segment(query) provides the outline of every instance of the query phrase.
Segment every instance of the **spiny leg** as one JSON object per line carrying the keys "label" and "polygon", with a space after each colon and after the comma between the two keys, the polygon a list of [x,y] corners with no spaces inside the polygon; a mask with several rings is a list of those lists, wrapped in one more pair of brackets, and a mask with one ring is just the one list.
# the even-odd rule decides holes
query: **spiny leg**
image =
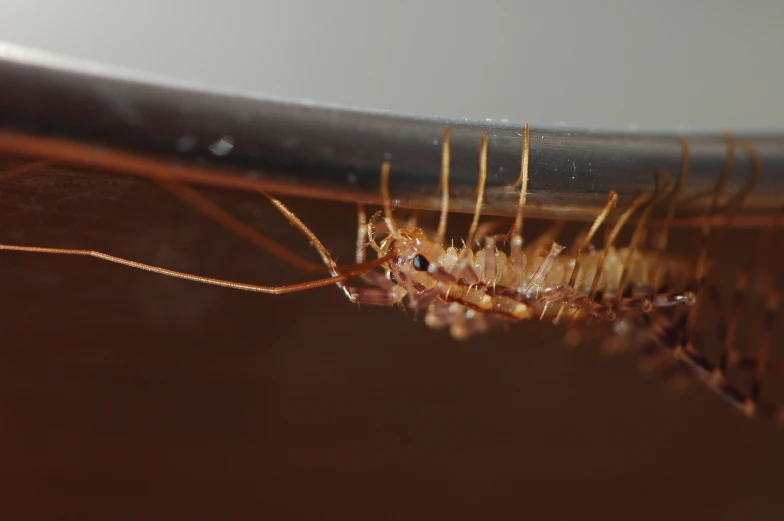
{"label": "spiny leg", "polygon": [[682,150],[682,161],[681,170],[675,186],[671,194],[667,212],[663,228],[657,239],[657,259],[653,274],[650,295],[652,301],[654,293],[658,290],[661,273],[661,269],[664,255],[668,242],[670,226],[682,189],[684,183],[688,173],[690,162],[690,152],[688,140],[684,137],[680,137],[680,142]]}
{"label": "spiny leg", "polygon": [[[323,262],[333,277],[340,277],[341,274],[335,262],[328,251],[315,234],[290,210],[278,200],[260,189],[259,192],[270,200],[273,205],[278,209],[280,213],[304,235],[309,239],[310,243],[317,251],[321,257]],[[355,299],[351,293],[342,281],[335,283],[353,303]]]}
{"label": "spiny leg", "polygon": [[594,300],[596,296],[598,287],[608,252],[612,249],[618,234],[626,222],[635,211],[646,202],[649,196],[642,194],[635,198],[630,206],[620,217],[611,231],[605,243],[605,246],[599,258],[590,291],[588,296],[589,300]]}
{"label": "spiny leg", "polygon": [[449,209],[449,189],[450,167],[450,132],[449,127],[445,127],[443,136],[442,151],[441,179],[442,195],[442,201],[441,212],[435,242],[439,244],[443,244],[445,239],[447,224],[447,220]]}
{"label": "spiny leg", "polygon": [[625,292],[628,281],[632,258],[637,249],[640,240],[645,229],[645,225],[648,217],[662,195],[668,189],[670,182],[669,174],[663,173],[665,177],[664,183],[659,188],[659,176],[655,175],[655,186],[654,193],[646,206],[643,210],[630,240],[627,254],[625,258],[621,276],[618,286],[615,300],[613,304],[613,310],[616,311]]}
{"label": "spiny leg", "polygon": [[[618,195],[615,191],[611,191],[608,198],[608,202],[594,221],[588,232],[583,238],[578,247],[575,254],[575,263],[567,286],[573,290],[575,286],[580,267],[581,256],[590,243],[594,235],[617,203]],[[567,302],[563,302],[553,321],[554,325],[560,323],[561,318],[567,306]]]}
{"label": "spiny leg", "polygon": [[247,224],[237,219],[228,212],[191,187],[177,181],[154,178],[154,181],[162,187],[198,211],[256,246],[301,269],[308,272],[325,272],[324,264],[314,263],[306,260],[290,250],[261,234]]}
{"label": "spiny leg", "polygon": [[594,221],[588,232],[583,239],[575,254],[575,262],[568,286],[574,289],[580,269],[581,256],[590,243],[593,237],[617,203],[618,194],[612,190],[609,195],[608,202],[602,211]]}
{"label": "spiny leg", "polygon": [[763,326],[759,349],[755,362],[756,366],[750,392],[751,398],[758,404],[761,398],[762,386],[763,380],[769,370],[769,362],[773,332],[776,316],[779,308],[781,297],[781,292],[778,285],[772,288],[766,300],[766,307],[763,320]]}
{"label": "spiny leg", "polygon": [[[768,298],[763,331],[763,339],[756,363],[757,369],[756,377],[751,394],[747,394],[728,381],[725,374],[727,352],[723,353],[719,364],[715,364],[693,346],[686,327],[690,320],[688,315],[682,319],[679,325],[669,330],[663,330],[660,338],[667,348],[671,349],[676,358],[680,360],[710,389],[718,394],[741,412],[749,416],[761,411],[769,415],[780,416],[779,408],[766,403],[763,411],[759,403],[759,389],[762,377],[767,370],[767,361],[770,342],[769,336],[772,332],[774,316],[778,308],[779,300],[778,289],[773,289]],[[746,188],[734,200],[735,204],[728,205],[728,220],[732,217],[756,182],[760,169],[760,162],[755,148],[750,144],[743,144],[752,159],[753,170]],[[764,358],[763,369],[758,367]]]}
{"label": "spiny leg", "polygon": [[302,291],[337,284],[341,284],[345,281],[386,262],[390,257],[383,257],[375,261],[368,263],[360,269],[323,279],[290,285],[278,286],[266,286],[243,283],[201,276],[163,268],[91,250],[68,249],[62,248],[47,248],[41,247],[0,244],[0,250],[64,255],[87,256],[141,270],[172,277],[206,284],[240,290],[277,295]]}
{"label": "spiny leg", "polygon": [[[443,247],[446,233],[449,208],[449,195],[450,163],[450,156],[451,148],[449,127],[445,127],[443,135],[442,146],[441,175],[440,183],[442,191],[442,202],[438,226],[434,242]],[[434,313],[435,309],[431,299],[425,298],[422,302],[429,300],[428,307],[428,316]],[[419,308],[419,302],[416,305],[412,304],[412,307]],[[435,296],[435,292],[431,291],[430,294]],[[431,264],[431,270],[435,265]]]}
{"label": "spiny leg", "polygon": [[[778,225],[775,221],[773,226],[759,235],[757,241],[736,280],[732,306],[728,316],[721,317],[722,352],[720,358],[719,366],[724,372],[728,365],[732,365],[739,356],[734,346],[741,315],[744,300],[755,259],[760,253],[766,241]],[[732,220],[741,207],[745,199],[756,185],[761,171],[761,162],[757,149],[750,143],[742,141],[736,143],[747,152],[752,162],[752,172],[746,185],[728,204],[725,228],[730,225]],[[717,289],[713,291],[717,306],[721,306],[721,299]],[[723,315],[723,309],[718,312]]]}
{"label": "spiny leg", "polygon": [[[475,234],[481,213],[481,209],[484,196],[484,187],[486,180],[486,173],[488,137],[486,133],[482,136],[480,148],[480,168],[474,216],[470,230],[468,245],[464,240],[464,246],[459,252],[457,260],[449,270],[432,265],[431,272],[435,278],[439,279],[439,285],[425,293],[430,296],[424,300],[429,303],[433,301],[436,295],[445,290],[453,292],[457,290],[462,296],[477,292],[472,286],[482,280],[473,265],[474,256],[470,243],[474,241],[469,239]],[[456,284],[459,280],[467,284],[467,288],[450,286]],[[417,307],[422,304],[418,302]]]}
{"label": "spiny leg", "polygon": [[735,155],[735,146],[733,137],[729,134],[725,134],[725,138],[727,149],[727,155],[722,173],[714,189],[711,205],[708,218],[702,228],[700,251],[695,269],[694,282],[694,292],[698,292],[700,287],[703,283],[707,261],[711,236],[713,229],[713,223],[718,207],[719,200],[723,193],[728,179],[734,165]]}
{"label": "spiny leg", "polygon": [[[40,247],[0,244],[0,250],[43,253],[67,255],[88,256],[142,270],[183,279],[230,288],[274,294],[280,294],[309,289],[326,285],[337,284],[341,286],[346,277],[336,272],[332,273],[332,278],[288,286],[265,286],[246,284],[200,276],[154,266],[91,250]],[[57,160],[45,160],[27,164],[0,174],[1,180],[38,168],[54,164]],[[290,211],[281,204],[279,209],[288,213],[292,215]],[[308,236],[316,237],[305,226]],[[288,251],[278,245],[273,241],[273,245],[280,247],[284,251]],[[305,225],[299,222],[302,227]],[[218,210],[222,210],[215,205]]]}
{"label": "spiny leg", "polygon": [[[327,271],[324,265],[308,261],[290,250],[261,234],[245,223],[241,222],[218,205],[211,201],[194,189],[181,182],[160,177],[151,177],[150,179],[197,210],[211,219],[264,250],[305,271],[315,273]],[[31,163],[0,173],[0,181],[32,170],[55,164],[59,161],[51,159]],[[341,268],[349,270],[357,266],[345,266]]]}
{"label": "spiny leg", "polygon": [[397,227],[393,217],[391,199],[389,191],[389,181],[391,166],[389,162],[383,162],[381,170],[381,189],[384,221],[387,227],[389,233],[397,233]]}
{"label": "spiny leg", "polygon": [[[735,162],[735,141],[731,133],[725,133],[725,138],[727,153],[723,169],[714,189],[708,218],[702,228],[701,244],[692,284],[692,290],[698,297],[696,304],[689,314],[684,333],[684,342],[691,342],[691,336],[695,334],[696,323],[700,313],[703,299],[699,297],[705,287],[707,262],[713,231],[714,219],[718,209],[719,200],[723,194],[726,184]],[[714,275],[704,292],[706,297],[714,302],[716,310],[720,344],[725,346],[728,329],[728,320],[724,312]],[[732,204],[728,204],[729,211],[725,215],[725,226],[729,224],[732,214]],[[723,372],[726,368],[726,360],[720,360],[719,367]]]}
{"label": "spiny leg", "polygon": [[[364,205],[359,204],[357,212],[358,222],[356,245],[356,253],[355,260],[358,265],[365,264],[366,260],[365,252],[369,235],[369,229]],[[395,287],[395,283],[391,280],[386,278],[382,274],[375,271],[369,271],[361,275],[362,280],[385,289],[391,289]]]}
{"label": "spiny leg", "polygon": [[[718,202],[734,163],[734,154],[735,143],[731,135],[727,134],[725,138],[728,146],[728,153],[724,168],[715,188],[711,208],[707,222],[703,229],[703,237],[692,283],[690,289],[682,296],[687,297],[698,295],[704,282],[712,225]],[[752,172],[746,185],[728,204],[725,216],[725,228],[729,226],[732,219],[741,206],[743,201],[756,184],[761,169],[761,165],[756,150],[750,143],[742,142],[741,145],[749,152],[753,165]],[[715,285],[708,288],[708,296],[715,302],[719,316],[718,323],[721,331],[720,335],[725,339],[732,326],[727,326],[727,320],[721,308],[720,296]],[[701,299],[697,298],[682,332],[684,345],[689,342],[697,319]],[[684,137],[684,168],[688,167],[688,148]],[[660,254],[656,267],[655,282],[660,272],[661,259]],[[675,200],[671,205],[668,217],[673,213]],[[651,290],[654,291],[658,283],[652,286]],[[681,176],[686,176],[684,171]],[[724,367],[721,361],[720,367]]]}
{"label": "spiny leg", "polygon": [[523,138],[523,149],[521,161],[521,173],[519,178],[515,185],[520,184],[520,195],[516,215],[511,234],[511,239],[510,250],[512,261],[512,266],[521,272],[525,269],[525,258],[523,254],[523,239],[522,234],[523,230],[524,208],[526,203],[529,174],[530,152],[530,129],[527,122],[524,127]]}
{"label": "spiny leg", "polygon": [[356,243],[356,247],[355,262],[359,264],[363,263],[365,259],[365,253],[369,231],[368,229],[367,216],[364,204],[358,204],[357,209],[357,217],[358,223]]}
{"label": "spiny leg", "polygon": [[0,250],[64,255],[87,256],[137,269],[181,279],[235,289],[276,295],[311,289],[336,284],[341,288],[350,300],[356,301],[344,283],[347,279],[352,278],[384,263],[389,257],[382,258],[362,266],[358,266],[349,272],[343,274],[338,271],[337,266],[323,245],[313,233],[282,203],[264,192],[259,191],[268,198],[279,211],[306,236],[310,239],[311,243],[319,252],[333,277],[293,285],[277,286],[267,286],[241,283],[214,278],[201,276],[163,268],[107,254],[99,251],[78,249],[40,247],[4,244],[0,244]]}
{"label": "spiny leg", "polygon": [[[734,349],[734,341],[737,328],[736,319],[731,326],[732,330],[727,332],[727,351],[720,361],[725,365],[720,367],[725,371],[727,365],[736,366],[755,371],[754,381],[761,382],[762,376],[770,367],[767,360],[775,314],[779,305],[781,281],[777,280],[775,284],[771,285],[765,300],[766,306],[763,323],[760,347],[756,356],[749,354],[745,355]],[[758,236],[756,246],[741,275],[737,278],[744,280],[739,285],[736,281],[736,300],[744,300],[741,291],[745,291],[748,286],[752,274],[751,269],[751,260],[764,254],[764,245],[775,245],[776,241],[772,238],[774,231],[781,230],[784,223],[784,206],[779,212],[770,228]],[[760,364],[766,366],[762,373],[758,373]]]}
{"label": "spiny leg", "polygon": [[485,258],[484,267],[485,278],[493,284],[497,276],[497,241],[506,235],[500,235],[490,236],[490,232],[498,228],[507,222],[505,219],[494,219],[480,225],[474,237],[476,243],[484,245]]}
{"label": "spiny leg", "polygon": [[[742,360],[747,366],[755,369],[755,376],[752,382],[752,396],[756,396],[756,400],[761,400],[761,392],[762,380],[766,375],[775,374],[784,374],[784,363],[770,360],[772,344],[772,339],[775,323],[776,316],[781,303],[781,294],[782,282],[780,279],[770,290],[766,299],[766,307],[763,320],[763,328],[757,358],[750,361]],[[784,423],[784,409],[779,407],[778,420]]]}
{"label": "spiny leg", "polygon": [[479,177],[477,188],[477,198],[473,218],[466,240],[466,244],[471,246],[478,227],[480,217],[483,204],[487,175],[488,143],[488,133],[484,132],[482,136],[480,144]]}
{"label": "spiny leg", "polygon": [[[669,202],[663,228],[656,240],[656,260],[647,298],[639,302],[639,307],[635,310],[645,312],[644,318],[651,322],[651,317],[647,316],[648,312],[657,307],[666,307],[684,303],[692,307],[695,303],[694,293],[682,294],[660,294],[664,290],[661,286],[660,281],[665,251],[668,243],[670,227],[690,165],[690,149],[688,139],[682,136],[679,141],[682,149],[682,156],[681,167],[676,184],[669,196]],[[685,328],[688,322],[688,317],[693,315],[695,309],[693,308],[679,315],[677,325],[665,328],[668,333],[667,340],[675,343],[676,347],[667,349],[671,354],[675,350],[682,351],[686,336]],[[656,359],[656,353],[647,353],[652,360]],[[677,376],[679,372],[675,371],[669,376]],[[669,175],[664,187],[669,186]],[[654,365],[661,366],[660,362]],[[652,367],[649,359],[648,365]],[[630,299],[631,303],[636,299]]]}
{"label": "spiny leg", "polygon": [[[397,285],[394,281],[387,279],[377,272],[367,271],[362,278],[375,287],[351,287],[350,291],[354,302],[371,305],[390,306],[400,302],[405,294],[405,290]],[[362,263],[365,257],[364,253],[365,247],[364,237],[366,234],[370,244],[382,258],[390,259],[396,255],[395,251],[385,252],[378,245],[375,238],[374,223],[378,215],[376,213],[368,224],[363,205],[358,205],[358,223],[356,261]],[[389,189],[389,181],[391,166],[389,162],[384,162],[381,169],[380,182],[384,219],[388,233],[397,233],[397,226],[394,220]]]}
{"label": "spiny leg", "polygon": [[[622,271],[611,310],[616,317],[622,304],[626,304],[625,298],[631,267],[632,258],[637,251],[638,247],[644,236],[648,217],[670,185],[671,177],[665,172],[657,172],[654,176],[654,191],[645,207],[642,211],[628,245],[628,250],[624,260]],[[662,355],[666,355],[666,360],[671,360],[670,356],[658,349],[654,352],[648,353],[646,349],[641,349],[641,355],[640,368],[646,370],[652,370],[659,367],[664,359]],[[613,353],[627,348],[630,344],[629,340],[615,335],[609,335],[602,344],[603,351],[607,353]],[[650,311],[651,306],[642,306],[642,312]],[[631,292],[628,297],[633,298],[635,293]],[[660,177],[663,177],[663,182],[660,182]]]}
{"label": "spiny leg", "polygon": [[473,267],[473,239],[476,234],[483,204],[487,173],[488,141],[488,135],[486,132],[482,135],[480,143],[479,166],[479,173],[477,185],[477,195],[473,217],[464,245],[461,255],[451,273],[456,279],[464,279],[470,284],[478,282],[479,278]]}
{"label": "spiny leg", "polygon": [[[781,276],[771,288],[766,300],[766,307],[763,322],[763,327],[759,350],[757,354],[755,372],[751,388],[751,396],[754,401],[760,403],[762,392],[762,381],[765,376],[771,372],[781,372],[781,366],[775,369],[770,360],[770,355],[775,319],[780,306],[781,296]],[[784,220],[784,207],[780,210],[773,228],[781,230]],[[784,417],[781,417],[781,408],[775,409],[769,412],[776,416],[778,420],[784,422]]]}
{"label": "spiny leg", "polygon": [[[678,179],[669,197],[669,202],[663,228],[657,238],[656,247],[656,260],[647,298],[639,302],[638,311],[649,312],[657,303],[662,296],[656,294],[661,291],[660,280],[665,251],[668,243],[670,225],[674,215],[684,182],[687,176],[690,163],[690,150],[688,140],[682,136],[679,141],[682,149],[682,156],[681,167]],[[687,322],[688,313],[678,320],[677,325],[664,328],[666,335],[666,340],[675,345],[665,345],[666,350],[672,353],[676,349],[682,350],[681,342],[684,336],[684,328]],[[659,304],[667,306],[670,295],[666,294],[662,295],[665,301]],[[649,322],[653,321],[647,314],[642,317]],[[677,299],[674,303],[678,303]]]}

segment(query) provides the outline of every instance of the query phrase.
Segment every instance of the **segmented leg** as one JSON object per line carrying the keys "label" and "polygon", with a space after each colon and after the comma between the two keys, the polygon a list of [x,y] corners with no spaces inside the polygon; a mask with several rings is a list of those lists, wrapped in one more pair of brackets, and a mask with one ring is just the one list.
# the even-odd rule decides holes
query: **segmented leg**
{"label": "segmented leg", "polygon": [[277,257],[305,271],[313,273],[324,272],[326,267],[322,264],[314,263],[305,259],[274,241],[261,234],[247,224],[237,219],[228,212],[191,187],[177,181],[154,178],[156,183],[198,211],[242,238]]}
{"label": "segmented leg", "polygon": [[654,193],[646,206],[643,210],[629,244],[628,251],[624,263],[621,277],[617,288],[615,301],[612,307],[617,310],[621,300],[625,295],[631,264],[632,257],[637,250],[640,241],[643,235],[648,216],[657,203],[661,196],[669,187],[670,181],[669,175],[664,174],[665,180],[659,188],[659,175],[655,175],[655,186]]}
{"label": "segmented leg", "polygon": [[328,252],[312,231],[303,223],[281,202],[262,192],[284,216],[304,234],[310,239],[311,243],[319,252],[325,264],[332,273],[332,277],[292,285],[278,286],[268,286],[249,284],[201,276],[150,265],[92,250],[69,249],[63,248],[51,248],[4,244],[0,244],[0,250],[65,255],[87,256],[137,269],[181,279],[212,285],[247,291],[277,295],[307,290],[335,284],[341,288],[351,301],[356,301],[350,290],[344,283],[348,279],[355,277],[380,265],[387,261],[391,257],[383,257],[346,273],[340,273]]}
{"label": "segmented leg", "polygon": [[[773,288],[768,295],[763,322],[762,336],[756,358],[750,365],[756,370],[749,393],[745,392],[728,380],[725,373],[728,358],[733,358],[727,346],[731,346],[732,336],[719,332],[725,338],[724,350],[718,364],[714,363],[692,345],[689,326],[694,323],[693,317],[688,315],[695,309],[688,310],[684,316],[674,323],[654,326],[652,330],[657,342],[663,347],[671,351],[677,360],[681,361],[709,388],[745,415],[750,416],[760,413],[783,420],[782,409],[769,403],[764,403],[760,400],[762,380],[768,371],[771,336],[780,298],[778,288]],[[749,183],[728,205],[727,220],[736,212],[755,183],[760,171],[759,159],[755,148],[749,143],[744,143],[743,147],[749,152],[753,165]],[[736,305],[732,315],[739,311],[739,303],[743,301],[748,274],[745,268],[739,277],[740,283],[735,286],[740,289],[735,299]],[[717,192],[722,184],[721,179],[717,185]],[[709,241],[703,239],[703,248]],[[715,288],[710,289],[715,292]]]}
{"label": "segmented leg", "polygon": [[436,237],[436,242],[440,244],[444,243],[446,233],[448,212],[449,212],[449,188],[450,166],[450,132],[449,127],[445,127],[443,135],[442,152],[441,178],[442,198],[442,204],[440,217]]}
{"label": "segmented leg", "polygon": [[[356,245],[355,262],[359,265],[364,265],[366,261],[365,251],[368,244],[369,233],[369,229],[364,205],[360,204],[357,211],[358,221]],[[361,275],[361,279],[370,284],[386,290],[391,290],[395,288],[395,283],[391,280],[385,277],[380,273],[376,271],[369,271]]]}
{"label": "segmented leg", "polygon": [[[593,237],[616,204],[618,196],[617,192],[611,191],[609,195],[608,202],[602,211],[594,221],[587,234],[582,239],[575,253],[575,263],[568,284],[568,288],[574,290],[580,268],[580,263],[582,254],[589,245]],[[556,324],[560,323],[561,318],[564,312],[567,308],[567,302],[564,301],[552,322]]]}
{"label": "segmented leg", "polygon": [[568,285],[574,289],[581,266],[581,259],[582,255],[591,242],[593,237],[617,203],[618,194],[612,190],[609,195],[608,202],[602,211],[594,221],[588,232],[584,237],[575,255],[575,261],[572,273]]}
{"label": "segmented leg", "polygon": [[369,270],[381,265],[391,257],[385,257],[369,263],[361,269],[331,277],[297,284],[280,286],[266,286],[249,284],[206,277],[150,265],[96,251],[75,249],[53,248],[0,244],[0,251],[11,251],[83,256],[88,256],[126,266],[176,278],[218,286],[247,291],[277,295],[307,290],[342,283],[349,279],[357,276],[365,270]]}
{"label": "segmented leg", "polygon": [[488,135],[485,131],[482,136],[480,144],[479,177],[477,188],[477,198],[474,212],[472,222],[465,241],[468,247],[471,247],[477,230],[483,204],[487,175],[488,143]]}
{"label": "segmented leg", "polygon": [[780,305],[781,295],[780,289],[778,286],[771,289],[766,300],[766,307],[763,319],[763,326],[759,349],[756,361],[756,366],[750,392],[751,397],[755,402],[759,402],[761,398],[763,380],[768,372],[772,337],[776,317]]}
{"label": "segmented leg", "polygon": [[529,174],[530,150],[530,130],[529,125],[527,122],[524,127],[523,138],[523,151],[521,161],[521,174],[515,186],[520,183],[520,197],[511,235],[510,252],[513,267],[521,272],[525,269],[525,257],[523,254],[523,239],[522,234],[523,230],[524,208],[526,203]]}
{"label": "segmented leg", "polygon": [[[743,305],[754,263],[766,241],[778,225],[775,221],[772,227],[759,235],[751,254],[736,278],[732,306],[728,315],[724,314],[721,296],[717,289],[713,288],[713,299],[719,310],[719,332],[722,342],[722,352],[720,357],[719,366],[724,372],[729,365],[733,365],[740,357],[734,346]],[[756,185],[761,171],[761,161],[755,147],[747,142],[741,141],[736,144],[748,152],[752,162],[752,172],[746,185],[727,205],[727,211],[725,219],[725,227],[729,226],[732,220],[741,207],[745,199]]]}
{"label": "segmented leg", "polygon": [[657,239],[657,260],[652,281],[651,296],[652,301],[653,293],[657,291],[659,287],[663,257],[668,243],[670,225],[673,218],[678,201],[680,197],[683,185],[687,176],[690,163],[690,153],[688,141],[685,137],[681,137],[680,142],[682,150],[682,162],[680,174],[671,194],[667,212],[663,229]]}
{"label": "segmented leg", "polygon": [[597,294],[597,290],[602,274],[607,255],[612,248],[616,239],[622,228],[631,215],[643,204],[647,201],[649,196],[642,194],[635,198],[629,208],[622,214],[609,234],[604,248],[597,263],[594,277],[588,297],[590,300],[594,300]]}
{"label": "segmented leg", "polygon": [[[329,270],[325,265],[308,261],[275,241],[270,239],[236,218],[193,188],[179,181],[158,177],[151,177],[150,179],[207,217],[258,247],[306,272],[317,273],[322,273]],[[34,162],[0,173],[0,182],[11,177],[27,172],[56,164],[57,160],[52,159]],[[348,266],[341,266],[341,270],[350,270],[358,266],[349,264]]]}

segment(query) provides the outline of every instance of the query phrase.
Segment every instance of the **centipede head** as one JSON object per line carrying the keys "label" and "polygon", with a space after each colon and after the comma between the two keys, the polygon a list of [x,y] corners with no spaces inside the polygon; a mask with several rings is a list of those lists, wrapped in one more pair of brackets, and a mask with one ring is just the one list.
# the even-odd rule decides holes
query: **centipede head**
{"label": "centipede head", "polygon": [[399,229],[391,232],[381,241],[379,255],[385,255],[394,254],[391,259],[387,262],[388,276],[391,281],[401,286],[407,291],[412,307],[420,307],[420,298],[436,289],[438,282],[436,275],[439,271],[439,262],[445,254],[444,248],[430,239],[425,231],[419,228]]}

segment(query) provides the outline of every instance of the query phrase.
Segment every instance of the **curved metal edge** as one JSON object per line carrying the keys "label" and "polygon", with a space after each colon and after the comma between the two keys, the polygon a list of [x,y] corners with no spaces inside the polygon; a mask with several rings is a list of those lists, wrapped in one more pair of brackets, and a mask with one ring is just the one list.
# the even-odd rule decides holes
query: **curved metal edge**
{"label": "curved metal edge", "polygon": [[[6,45],[0,46],[0,149],[6,153],[50,157],[53,142],[71,147],[70,162],[128,170],[132,162],[143,171],[180,172],[219,185],[258,183],[276,193],[377,204],[380,164],[392,161],[392,193],[398,206],[438,210],[442,135],[445,125],[451,128],[452,158],[450,183],[453,211],[472,211],[477,177],[479,144],[483,131],[490,137],[485,213],[513,216],[519,194],[512,188],[520,173],[523,125],[500,121],[473,121],[397,114],[263,98],[199,87]],[[531,127],[528,215],[592,218],[604,204],[609,190],[619,192],[621,206],[642,191],[653,191],[655,172],[669,172],[674,179],[680,170],[683,151],[677,134],[539,127]],[[709,195],[724,166],[728,149],[722,134],[689,134],[691,158],[678,215],[683,218],[704,216],[709,206]],[[777,213],[784,200],[784,134],[738,135],[756,148],[764,165],[760,181],[742,208],[740,216],[750,223]],[[747,180],[752,167],[749,155],[738,150],[726,196],[738,192]]]}

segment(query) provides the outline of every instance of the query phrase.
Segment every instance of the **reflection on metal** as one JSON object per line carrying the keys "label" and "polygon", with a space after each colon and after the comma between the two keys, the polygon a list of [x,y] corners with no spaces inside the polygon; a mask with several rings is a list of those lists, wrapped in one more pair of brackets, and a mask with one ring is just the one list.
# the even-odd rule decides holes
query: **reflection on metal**
{"label": "reflection on metal", "polygon": [[[481,122],[395,114],[277,100],[192,86],[63,58],[0,43],[0,153],[25,157],[56,158],[65,162],[146,175],[175,175],[207,184],[245,186],[257,183],[276,193],[355,202],[378,202],[379,172],[383,160],[392,163],[391,188],[395,206],[439,209],[440,143],[444,125],[451,127],[452,157],[450,185],[453,211],[472,211],[482,132],[490,134],[485,214],[514,215],[519,194],[513,187],[519,175],[523,125],[496,121]],[[619,205],[628,204],[637,193],[652,191],[656,172],[669,172],[674,178],[681,169],[682,151],[679,134],[532,126],[527,215],[589,219],[600,210],[610,189],[620,193]],[[710,205],[709,194],[724,166],[728,148],[721,133],[687,135],[692,154],[678,215],[682,223],[706,214]],[[735,135],[758,149],[764,167],[757,188],[745,202],[737,225],[758,225],[777,213],[784,197],[784,134]],[[729,198],[743,186],[751,170],[750,155],[739,147],[725,195]]]}

